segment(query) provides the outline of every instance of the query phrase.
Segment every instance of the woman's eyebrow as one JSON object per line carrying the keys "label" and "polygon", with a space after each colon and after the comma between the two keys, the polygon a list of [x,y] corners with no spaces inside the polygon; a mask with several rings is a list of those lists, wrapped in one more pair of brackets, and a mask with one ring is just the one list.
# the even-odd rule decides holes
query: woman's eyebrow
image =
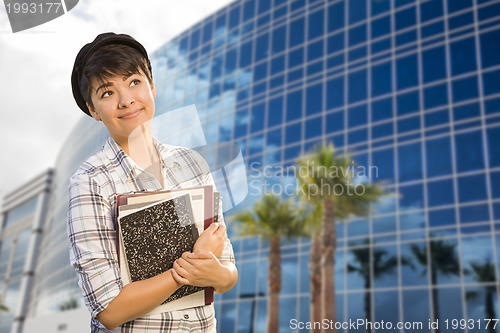
{"label": "woman's eyebrow", "polygon": [[[103,84],[96,89],[96,95],[101,88],[105,88],[111,86],[113,86],[113,83],[111,82],[107,82]],[[135,73],[130,73],[125,75],[124,75],[122,79],[125,81]]]}

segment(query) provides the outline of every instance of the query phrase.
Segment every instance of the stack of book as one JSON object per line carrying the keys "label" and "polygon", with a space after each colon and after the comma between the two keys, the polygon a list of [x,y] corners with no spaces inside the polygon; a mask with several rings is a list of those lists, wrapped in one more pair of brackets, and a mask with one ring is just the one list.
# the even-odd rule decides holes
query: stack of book
{"label": "stack of book", "polygon": [[[213,191],[213,186],[205,186],[167,191],[149,192],[139,192],[117,196],[116,226],[117,234],[116,244],[123,285],[155,276],[173,267],[173,263],[185,252],[192,252],[194,244],[201,233],[212,223],[218,221],[218,209],[220,201],[220,194]],[[185,285],[177,290],[158,307],[148,314],[153,314],[205,305],[213,303],[213,288],[206,288]]]}

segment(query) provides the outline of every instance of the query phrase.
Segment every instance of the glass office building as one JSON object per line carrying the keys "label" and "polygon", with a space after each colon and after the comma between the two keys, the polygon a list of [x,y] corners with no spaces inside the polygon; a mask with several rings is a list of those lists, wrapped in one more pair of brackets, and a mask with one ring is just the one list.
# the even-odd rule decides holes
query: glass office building
{"label": "glass office building", "polygon": [[[190,28],[152,54],[154,80],[157,91],[156,112],[160,115],[186,105],[195,104],[208,141],[218,143],[212,166],[219,169],[234,143],[242,150],[248,172],[249,195],[242,207],[249,207],[262,191],[276,185],[295,184],[294,176],[269,176],[261,172],[268,166],[289,166],[318,143],[332,141],[340,153],[348,153],[362,166],[375,168],[371,180],[384,182],[388,190],[399,195],[385,198],[367,219],[355,219],[337,226],[338,238],[335,272],[337,321],[364,318],[366,305],[373,321],[423,322],[422,332],[428,331],[428,320],[477,319],[498,316],[498,283],[500,271],[500,59],[500,2],[480,0],[324,0],[243,0],[234,2]],[[64,202],[69,174],[104,140],[106,132],[85,120],[79,124],[57,163],[56,185],[50,218],[50,235],[44,244],[44,263],[37,265],[43,276],[34,289],[30,315],[35,316],[58,311],[72,296],[82,304],[75,277],[68,263]],[[265,332],[269,243],[254,237],[239,237],[229,228],[239,270],[239,282],[231,291],[215,298],[219,332]],[[299,239],[282,244],[283,287],[280,296],[280,332],[292,331],[289,320],[309,321],[309,239]],[[169,132],[169,123],[160,123],[160,131]]]}

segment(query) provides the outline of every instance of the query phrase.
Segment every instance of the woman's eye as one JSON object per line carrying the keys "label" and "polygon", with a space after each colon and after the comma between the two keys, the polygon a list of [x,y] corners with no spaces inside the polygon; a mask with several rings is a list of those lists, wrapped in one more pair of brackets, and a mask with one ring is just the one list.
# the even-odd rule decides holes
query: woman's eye
{"label": "woman's eye", "polygon": [[101,96],[101,98],[108,97],[111,93],[112,95],[112,92],[108,90],[109,91],[105,91]]}
{"label": "woman's eye", "polygon": [[132,86],[136,85],[140,83],[140,80],[136,79],[132,80],[130,85]]}

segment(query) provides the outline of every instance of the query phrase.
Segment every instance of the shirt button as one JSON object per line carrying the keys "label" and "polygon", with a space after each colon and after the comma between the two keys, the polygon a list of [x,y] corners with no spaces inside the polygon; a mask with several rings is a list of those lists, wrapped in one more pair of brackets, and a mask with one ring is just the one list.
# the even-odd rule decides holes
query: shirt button
{"label": "shirt button", "polygon": [[184,314],[184,319],[188,320],[189,319],[189,315],[188,314]]}

